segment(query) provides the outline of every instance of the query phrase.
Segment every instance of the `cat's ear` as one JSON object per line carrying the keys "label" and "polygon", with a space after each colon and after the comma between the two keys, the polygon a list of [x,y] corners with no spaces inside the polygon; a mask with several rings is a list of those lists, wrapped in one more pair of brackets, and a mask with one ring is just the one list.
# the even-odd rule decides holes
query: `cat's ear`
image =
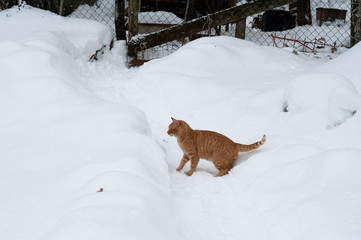
{"label": "cat's ear", "polygon": [[171,118],[173,122],[176,126],[179,126],[179,121],[175,119],[172,117]]}

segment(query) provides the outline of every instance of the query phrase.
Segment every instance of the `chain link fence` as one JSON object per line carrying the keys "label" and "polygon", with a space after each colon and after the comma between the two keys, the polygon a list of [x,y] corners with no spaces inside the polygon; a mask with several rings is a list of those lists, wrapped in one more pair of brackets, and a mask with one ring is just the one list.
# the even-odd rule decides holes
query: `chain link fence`
{"label": "chain link fence", "polygon": [[351,0],[330,0],[326,1],[318,0],[310,1],[309,13],[307,13],[308,18],[306,24],[303,25],[299,24],[297,12],[297,5],[291,4],[253,16],[247,17],[247,28],[246,39],[253,42],[263,45],[291,46],[305,51],[309,50],[306,45],[314,50],[327,46],[336,47],[351,47],[350,36],[350,28],[351,24],[350,20]]}
{"label": "chain link fence", "polygon": [[[216,36],[223,35],[239,37],[258,44],[267,46],[288,47],[292,47],[300,51],[307,51],[311,52],[324,50],[331,51],[335,51],[340,47],[351,47],[351,0],[299,0],[294,3],[286,4],[254,14],[250,14],[246,17],[237,21],[232,21],[231,17],[224,15],[225,18],[230,18],[229,22],[225,24],[214,26],[208,23],[198,32],[187,37],[178,39],[164,44],[159,40],[159,46],[152,48],[144,47],[141,51],[140,57],[151,58],[155,53],[157,57],[166,55],[174,51],[184,44],[199,37],[206,36]],[[209,14],[211,17],[207,21],[215,21],[212,14],[226,9],[233,6],[238,6],[251,3],[257,1],[251,1],[243,0],[235,2],[229,1],[202,1],[204,4],[189,6],[193,1],[174,1],[172,7],[164,7],[159,4],[160,0],[149,1],[141,1],[139,16],[139,34],[148,34],[154,31],[184,23]],[[248,11],[248,8],[243,11]]]}
{"label": "chain link fence", "polygon": [[[72,0],[27,0],[28,4],[72,17],[95,20],[115,29],[116,2],[123,1],[125,21],[128,25],[129,13],[137,12],[136,36],[128,36],[128,44],[147,36],[147,43],[143,43],[138,46],[136,57],[146,59],[159,58],[170,54],[188,42],[203,36],[218,36],[222,35],[238,37],[264,46],[292,47],[300,51],[319,51],[323,49],[331,51],[340,47],[350,47],[361,39],[360,26],[361,12],[359,0],[295,0],[295,2],[282,0],[175,0],[128,0],[137,2],[137,10],[129,10],[129,2],[122,0],[82,0],[78,1]],[[170,31],[169,35],[174,35],[174,38],[154,36],[150,45],[149,35],[155,35],[153,33],[170,29],[180,28],[179,32],[175,31]],[[4,9],[23,1],[11,0],[0,0],[0,8]],[[239,10],[235,11],[229,11],[230,8]],[[259,5],[252,3],[261,3],[265,6]],[[64,9],[62,14],[59,9]],[[126,26],[130,28],[134,26]]]}
{"label": "chain link fence", "polygon": [[91,5],[86,4],[82,5],[81,5],[74,11],[68,16],[72,17],[86,19],[94,20],[102,23],[112,28],[113,29],[115,29],[115,21],[114,23],[115,15],[115,1],[113,0],[98,0],[95,4]]}

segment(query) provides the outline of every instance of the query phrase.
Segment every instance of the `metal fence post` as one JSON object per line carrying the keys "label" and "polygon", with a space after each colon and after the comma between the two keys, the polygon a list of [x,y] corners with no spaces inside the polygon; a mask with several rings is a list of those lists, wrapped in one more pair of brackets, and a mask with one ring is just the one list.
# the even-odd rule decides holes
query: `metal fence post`
{"label": "metal fence post", "polygon": [[361,41],[361,7],[360,0],[352,0],[351,5],[351,47]]}
{"label": "metal fence post", "polygon": [[125,20],[124,11],[124,0],[115,0],[115,25],[116,39],[119,40],[126,40]]}

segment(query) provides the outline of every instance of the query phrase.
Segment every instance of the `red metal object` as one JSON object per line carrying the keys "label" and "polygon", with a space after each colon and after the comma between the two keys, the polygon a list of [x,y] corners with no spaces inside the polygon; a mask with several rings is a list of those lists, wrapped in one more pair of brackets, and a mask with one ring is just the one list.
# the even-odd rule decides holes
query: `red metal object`
{"label": "red metal object", "polygon": [[300,41],[299,40],[286,38],[274,36],[275,35],[271,34],[270,35],[273,39],[273,41],[276,47],[278,47],[276,42],[275,39],[278,39],[288,41],[296,42],[309,49],[313,52],[315,52],[315,51],[304,43]]}

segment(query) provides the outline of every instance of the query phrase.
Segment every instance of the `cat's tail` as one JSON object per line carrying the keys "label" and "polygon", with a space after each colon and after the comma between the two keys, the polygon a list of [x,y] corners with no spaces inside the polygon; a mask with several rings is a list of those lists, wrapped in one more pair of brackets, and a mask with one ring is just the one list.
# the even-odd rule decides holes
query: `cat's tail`
{"label": "cat's tail", "polygon": [[259,141],[249,145],[245,145],[237,143],[237,148],[238,152],[245,152],[253,150],[258,148],[266,142],[266,135],[264,135],[262,139]]}

